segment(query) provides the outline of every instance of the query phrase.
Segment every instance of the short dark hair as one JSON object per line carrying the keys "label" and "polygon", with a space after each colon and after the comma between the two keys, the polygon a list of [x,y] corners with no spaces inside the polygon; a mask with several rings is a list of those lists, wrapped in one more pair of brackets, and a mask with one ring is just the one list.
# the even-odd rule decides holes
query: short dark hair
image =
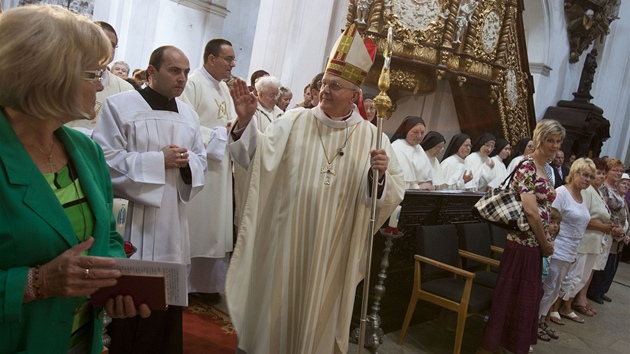
{"label": "short dark hair", "polygon": [[114,28],[109,23],[102,21],[95,21],[94,23],[100,26],[103,30],[108,31],[114,33],[114,34],[118,40],[118,38],[117,34]]}
{"label": "short dark hair", "polygon": [[158,48],[153,51],[150,57],[149,61],[149,65],[153,66],[157,70],[159,71],[162,63],[163,63],[164,52],[168,49],[178,49],[174,46],[170,45],[166,45]]}
{"label": "short dark hair", "polygon": [[206,63],[208,58],[210,55],[217,56],[218,56],[222,46],[225,45],[232,47],[232,45],[228,40],[221,38],[214,38],[207,43],[204,50],[203,58],[203,62]]}
{"label": "short dark hair", "polygon": [[264,70],[257,70],[251,75],[250,79],[251,87],[255,87],[255,84],[257,80],[261,77],[265,76],[269,76],[270,74]]}

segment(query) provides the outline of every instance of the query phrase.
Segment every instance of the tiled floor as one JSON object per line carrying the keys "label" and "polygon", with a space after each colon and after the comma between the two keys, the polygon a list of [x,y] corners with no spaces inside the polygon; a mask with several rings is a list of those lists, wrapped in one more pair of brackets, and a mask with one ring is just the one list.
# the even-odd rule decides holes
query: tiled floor
{"label": "tiled floor", "polygon": [[[601,305],[594,303],[590,304],[599,312],[595,317],[585,317],[585,323],[581,324],[565,320],[565,326],[550,324],[558,332],[560,339],[549,342],[540,341],[534,348],[534,354],[584,354],[588,353],[607,354],[630,354],[630,264],[621,262],[620,266],[608,296],[613,299],[613,303],[605,303]],[[386,334],[383,339],[383,343],[377,350],[377,354],[408,354],[417,353],[448,354],[453,353],[453,348],[455,321],[455,316],[450,316],[444,329],[437,327],[437,320],[427,321],[410,327],[402,345],[397,344],[399,331]],[[485,324],[482,318],[473,316],[468,319],[461,353],[466,354],[475,352],[479,345]],[[351,343],[349,353],[357,353],[358,347]],[[218,306],[227,312],[224,301]],[[369,349],[364,349],[363,354],[374,353]]]}

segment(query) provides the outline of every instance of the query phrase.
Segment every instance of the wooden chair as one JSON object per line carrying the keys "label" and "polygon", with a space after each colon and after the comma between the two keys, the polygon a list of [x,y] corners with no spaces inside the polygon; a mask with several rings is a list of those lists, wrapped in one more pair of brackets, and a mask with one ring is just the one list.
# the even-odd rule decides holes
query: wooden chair
{"label": "wooden chair", "polygon": [[491,240],[490,229],[488,223],[468,223],[457,225],[459,240],[460,256],[467,258],[462,260],[462,268],[475,273],[474,283],[493,289],[496,285],[497,275],[496,269],[499,265],[499,261],[493,258]]}
{"label": "wooden chair", "polygon": [[458,267],[459,255],[457,232],[454,225],[440,225],[438,226],[423,226],[418,228],[417,249],[418,254],[414,256],[415,262],[414,283],[411,298],[399,338],[398,343],[402,344],[418,300],[427,301],[457,313],[457,324],[454,347],[454,354],[460,354],[466,319],[473,314],[490,309],[492,298],[492,289],[473,284],[475,274]]}

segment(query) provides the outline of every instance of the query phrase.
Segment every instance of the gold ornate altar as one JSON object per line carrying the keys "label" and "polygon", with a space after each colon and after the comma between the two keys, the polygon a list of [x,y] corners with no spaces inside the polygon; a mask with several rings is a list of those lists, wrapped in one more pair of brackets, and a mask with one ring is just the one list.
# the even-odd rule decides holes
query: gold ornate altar
{"label": "gold ornate altar", "polygon": [[[438,80],[446,80],[450,83],[461,131],[475,137],[486,131],[498,133],[513,143],[525,136],[530,136],[536,121],[533,104],[533,79],[530,75],[522,20],[523,0],[350,0],[347,16],[347,23],[356,23],[364,38],[374,39],[379,54],[385,50],[387,29],[391,26],[394,31],[393,55],[391,63],[391,87],[388,93],[394,101],[408,94],[427,94],[435,91]],[[366,81],[367,85],[376,85],[383,61],[382,56],[378,55]]]}

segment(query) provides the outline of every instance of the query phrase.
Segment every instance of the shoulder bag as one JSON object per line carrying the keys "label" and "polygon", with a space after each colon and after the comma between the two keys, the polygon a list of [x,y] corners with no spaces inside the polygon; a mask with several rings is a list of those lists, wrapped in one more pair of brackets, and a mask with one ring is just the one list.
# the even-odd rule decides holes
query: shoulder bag
{"label": "shoulder bag", "polygon": [[498,187],[491,190],[476,203],[472,209],[472,214],[477,217],[487,222],[508,230],[517,231],[527,231],[531,228],[524,212],[519,193],[513,191],[510,187],[511,179],[524,161],[523,159],[514,170]]}

